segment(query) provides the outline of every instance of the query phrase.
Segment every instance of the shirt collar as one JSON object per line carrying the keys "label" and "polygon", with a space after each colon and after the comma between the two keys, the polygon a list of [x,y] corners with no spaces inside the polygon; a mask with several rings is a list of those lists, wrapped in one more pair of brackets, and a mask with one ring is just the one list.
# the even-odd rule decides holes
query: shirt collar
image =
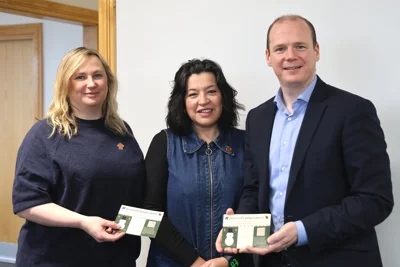
{"label": "shirt collar", "polygon": [[[312,93],[315,87],[317,81],[317,77],[316,74],[314,78],[312,81],[306,88],[298,97],[296,101],[300,99],[307,103],[308,103]],[[281,88],[280,88],[277,93],[274,99],[275,100],[273,100],[279,110],[280,109],[285,108],[285,106],[283,100],[282,92]]]}

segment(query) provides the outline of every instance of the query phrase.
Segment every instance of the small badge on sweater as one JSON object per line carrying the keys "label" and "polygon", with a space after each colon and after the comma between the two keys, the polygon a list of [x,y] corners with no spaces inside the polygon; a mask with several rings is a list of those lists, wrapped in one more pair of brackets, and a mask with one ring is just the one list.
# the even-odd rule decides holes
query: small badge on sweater
{"label": "small badge on sweater", "polygon": [[229,146],[226,147],[226,152],[231,153],[232,153],[232,148]]}
{"label": "small badge on sweater", "polygon": [[123,150],[124,149],[124,145],[122,143],[118,143],[117,146],[119,150]]}

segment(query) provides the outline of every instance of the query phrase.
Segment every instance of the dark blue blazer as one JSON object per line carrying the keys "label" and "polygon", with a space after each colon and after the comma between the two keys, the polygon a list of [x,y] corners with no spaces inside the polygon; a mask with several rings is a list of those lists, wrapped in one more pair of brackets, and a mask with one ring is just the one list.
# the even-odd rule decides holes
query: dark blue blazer
{"label": "dark blue blazer", "polygon": [[[299,266],[316,267],[348,267],[360,266],[367,267],[378,267],[382,265],[376,234],[374,227],[386,219],[391,212],[394,204],[393,199],[389,157],[386,151],[386,143],[374,105],[368,100],[326,84],[318,77],[315,88],[311,96],[297,140],[291,166],[285,203],[285,222],[302,220],[309,240],[309,245],[298,247],[291,247],[287,251],[293,267]],[[269,194],[270,186],[269,153],[271,136],[276,110],[276,106],[271,99],[250,111],[246,121],[246,131],[244,173],[244,187],[237,213],[269,213]],[[277,255],[260,256],[259,266],[279,266],[276,262]]]}

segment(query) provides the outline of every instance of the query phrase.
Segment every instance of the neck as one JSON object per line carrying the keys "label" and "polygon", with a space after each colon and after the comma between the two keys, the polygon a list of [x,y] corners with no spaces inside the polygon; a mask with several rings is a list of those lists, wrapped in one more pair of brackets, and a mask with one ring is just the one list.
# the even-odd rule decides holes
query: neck
{"label": "neck", "polygon": [[315,76],[315,74],[311,76],[310,80],[303,84],[292,84],[284,85],[286,86],[281,85],[282,95],[283,101],[286,107],[290,113],[293,113],[292,105],[297,99],[302,92],[310,85],[313,80]]}
{"label": "neck", "polygon": [[86,120],[96,120],[102,118],[102,110],[97,108],[97,107],[82,109],[80,109],[73,107],[73,111],[75,116],[81,119]]}
{"label": "neck", "polygon": [[285,89],[282,86],[282,99],[284,103],[284,104],[290,113],[293,113],[292,105],[296,100],[300,94],[304,91],[304,89],[300,91],[289,90]]}
{"label": "neck", "polygon": [[194,125],[193,128],[198,137],[208,143],[210,143],[218,137],[219,131],[217,124],[216,124],[209,127],[202,127]]}

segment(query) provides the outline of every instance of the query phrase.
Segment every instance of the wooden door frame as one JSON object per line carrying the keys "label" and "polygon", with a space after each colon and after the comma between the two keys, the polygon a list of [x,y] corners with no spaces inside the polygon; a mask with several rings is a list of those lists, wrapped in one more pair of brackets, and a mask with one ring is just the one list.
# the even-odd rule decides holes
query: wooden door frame
{"label": "wooden door frame", "polygon": [[116,13],[116,0],[98,0],[99,6],[99,19],[98,23],[99,35],[99,50],[100,54],[104,57],[110,66],[116,76]]}
{"label": "wooden door frame", "polygon": [[114,73],[116,72],[116,0],[98,0],[99,11],[92,10],[43,0],[0,0],[0,12],[15,14],[38,18],[59,20],[82,25],[84,27],[97,27],[98,31],[98,50],[109,64]]}

